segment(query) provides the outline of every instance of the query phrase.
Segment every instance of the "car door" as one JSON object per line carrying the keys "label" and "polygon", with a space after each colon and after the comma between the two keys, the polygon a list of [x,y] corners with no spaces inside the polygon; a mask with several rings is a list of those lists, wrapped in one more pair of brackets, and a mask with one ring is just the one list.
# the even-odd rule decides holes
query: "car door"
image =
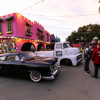
{"label": "car door", "polygon": [[4,71],[6,69],[4,68],[5,66],[3,63],[6,58],[6,56],[0,56],[0,71]]}
{"label": "car door", "polygon": [[13,72],[14,70],[15,65],[16,67],[15,59],[15,55],[8,55],[7,57],[6,55],[6,59],[2,62],[3,68],[2,66],[3,70],[5,70],[7,72]]}
{"label": "car door", "polygon": [[5,64],[8,71],[15,73],[22,73],[27,71],[27,66],[25,66],[25,64],[21,62],[19,56],[17,55],[10,55],[9,57],[8,55],[5,61]]}

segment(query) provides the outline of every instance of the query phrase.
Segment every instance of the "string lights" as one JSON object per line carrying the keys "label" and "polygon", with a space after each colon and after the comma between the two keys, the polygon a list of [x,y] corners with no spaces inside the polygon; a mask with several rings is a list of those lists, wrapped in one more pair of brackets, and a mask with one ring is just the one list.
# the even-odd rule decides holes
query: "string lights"
{"label": "string lights", "polygon": [[19,13],[22,14],[29,15],[38,16],[43,17],[41,16],[48,17],[74,17],[85,16],[98,15],[100,13],[95,14],[91,14],[83,15],[72,15],[60,16],[54,16],[53,14],[53,16],[41,15],[31,14]]}
{"label": "string lights", "polygon": [[9,38],[19,40],[24,40],[36,42],[40,42],[44,43],[49,44],[49,42],[45,42],[43,41],[37,40],[26,38],[14,36],[15,37],[9,36],[0,36],[0,38],[6,38],[11,39]]}
{"label": "string lights", "polygon": [[[59,16],[53,16],[41,15],[29,14],[21,13],[19,14],[31,15],[35,16],[39,16],[43,17],[41,16],[48,17],[75,17],[84,16],[97,15],[100,13],[100,12],[100,6],[98,10],[99,12],[99,13],[95,14],[91,14],[83,15],[71,15]],[[41,2],[45,0],[40,0],[40,1],[30,6],[25,9],[24,9],[20,12],[24,12],[23,11],[28,9],[29,8],[30,8],[35,5],[36,5]],[[97,2],[100,3],[100,0]]]}
{"label": "string lights", "polygon": [[21,12],[28,9],[29,8],[30,8],[35,5],[36,5],[42,1],[45,1],[43,0],[42,0],[38,2],[33,5],[30,6],[25,9],[24,8]]}

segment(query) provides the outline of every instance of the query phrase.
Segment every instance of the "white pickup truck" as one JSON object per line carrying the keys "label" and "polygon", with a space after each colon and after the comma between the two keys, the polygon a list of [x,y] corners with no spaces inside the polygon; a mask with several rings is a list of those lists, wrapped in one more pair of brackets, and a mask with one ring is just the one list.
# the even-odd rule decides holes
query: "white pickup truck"
{"label": "white pickup truck", "polygon": [[54,50],[48,51],[37,51],[33,52],[38,56],[51,57],[59,58],[58,59],[58,60],[57,64],[60,65],[62,63],[66,65],[71,65],[75,66],[80,62],[82,61],[82,55],[79,50],[80,49],[71,46],[70,43],[66,42],[57,42],[55,43],[53,49],[54,47]]}

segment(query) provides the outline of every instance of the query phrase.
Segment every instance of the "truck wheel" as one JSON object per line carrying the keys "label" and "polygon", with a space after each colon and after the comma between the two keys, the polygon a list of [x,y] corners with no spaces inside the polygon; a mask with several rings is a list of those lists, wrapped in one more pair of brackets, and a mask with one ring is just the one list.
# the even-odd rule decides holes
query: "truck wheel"
{"label": "truck wheel", "polygon": [[71,61],[69,59],[65,59],[64,62],[65,65],[72,65]]}
{"label": "truck wheel", "polygon": [[41,79],[41,74],[39,72],[31,71],[30,73],[30,77],[32,81],[37,82],[39,82]]}

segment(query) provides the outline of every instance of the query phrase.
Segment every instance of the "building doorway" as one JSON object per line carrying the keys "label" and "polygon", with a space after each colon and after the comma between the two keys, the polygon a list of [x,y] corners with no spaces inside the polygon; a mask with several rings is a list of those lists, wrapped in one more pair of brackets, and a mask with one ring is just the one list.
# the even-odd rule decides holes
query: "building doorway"
{"label": "building doorway", "polygon": [[34,45],[32,43],[28,42],[26,43],[24,43],[21,49],[21,51],[34,51],[35,49]]}
{"label": "building doorway", "polygon": [[39,44],[37,48],[37,51],[40,51],[42,47],[44,48],[43,44]]}

